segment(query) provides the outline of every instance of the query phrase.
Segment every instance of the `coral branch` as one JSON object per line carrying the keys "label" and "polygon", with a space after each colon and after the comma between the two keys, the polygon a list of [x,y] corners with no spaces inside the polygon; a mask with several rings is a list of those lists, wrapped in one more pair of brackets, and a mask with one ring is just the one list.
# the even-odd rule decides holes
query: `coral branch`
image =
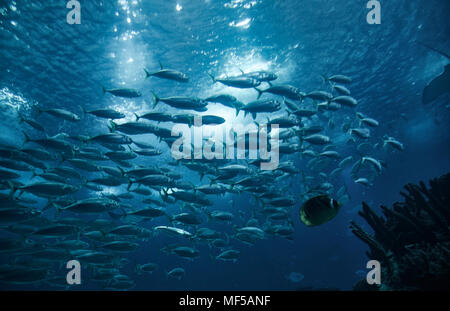
{"label": "coral branch", "polygon": [[[450,290],[450,232],[449,228],[450,220],[450,173],[439,178],[431,180],[429,189],[422,181],[417,185],[409,184],[405,186],[406,192],[400,192],[405,202],[395,202],[392,209],[381,206],[384,217],[378,216],[366,203],[362,202],[362,210],[358,214],[364,218],[374,232],[374,237],[366,232],[352,220],[350,227],[353,233],[360,239],[369,246],[370,250],[367,254],[369,258],[379,260],[382,267],[382,285],[376,289],[407,290]],[[362,286],[360,281],[355,288]]]}

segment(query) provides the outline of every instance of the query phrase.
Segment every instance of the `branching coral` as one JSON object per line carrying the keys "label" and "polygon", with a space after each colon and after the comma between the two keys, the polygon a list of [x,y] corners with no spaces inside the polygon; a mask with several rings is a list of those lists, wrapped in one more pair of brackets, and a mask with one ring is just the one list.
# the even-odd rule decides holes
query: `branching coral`
{"label": "branching coral", "polygon": [[[350,227],[353,233],[360,239],[369,246],[370,251],[366,255],[372,260],[378,260],[381,264],[381,280],[380,290],[450,290],[450,174],[431,180],[429,189],[422,181],[419,185],[409,184],[405,186],[406,192],[399,192],[404,198],[404,202],[396,202],[391,209],[381,205],[383,216],[378,216],[365,202],[359,214],[371,227],[375,234],[371,235],[365,231],[352,220]],[[370,287],[362,286],[364,282],[359,282],[354,289],[367,289]]]}

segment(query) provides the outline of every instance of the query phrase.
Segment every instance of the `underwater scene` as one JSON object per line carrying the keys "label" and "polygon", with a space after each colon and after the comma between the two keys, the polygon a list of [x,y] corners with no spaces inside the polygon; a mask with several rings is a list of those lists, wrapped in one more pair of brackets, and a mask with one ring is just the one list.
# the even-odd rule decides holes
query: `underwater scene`
{"label": "underwater scene", "polygon": [[450,263],[450,2],[439,0],[385,1],[269,0],[1,0],[0,13],[0,291],[30,290],[269,291],[345,291],[450,290]]}

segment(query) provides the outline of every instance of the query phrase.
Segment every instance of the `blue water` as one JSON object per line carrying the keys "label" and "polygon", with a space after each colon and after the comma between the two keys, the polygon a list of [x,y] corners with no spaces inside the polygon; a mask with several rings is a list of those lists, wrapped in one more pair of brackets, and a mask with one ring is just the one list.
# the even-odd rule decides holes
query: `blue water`
{"label": "blue water", "polygon": [[[348,230],[349,220],[365,223],[356,213],[363,200],[375,208],[381,204],[390,205],[400,198],[399,192],[406,183],[429,179],[450,171],[450,114],[448,93],[427,106],[421,103],[422,89],[435,77],[441,73],[448,59],[420,45],[419,41],[449,53],[450,49],[449,1],[381,1],[381,25],[366,24],[366,1],[347,2],[327,0],[303,1],[290,0],[280,1],[247,0],[213,1],[209,0],[187,1],[157,0],[81,1],[81,25],[67,25],[65,1],[2,1],[0,5],[0,136],[3,144],[19,146],[24,142],[21,131],[25,129],[35,137],[42,135],[19,123],[18,112],[31,117],[35,115],[32,107],[62,108],[81,114],[80,105],[87,109],[113,108],[127,115],[126,121],[134,121],[134,114],[152,110],[152,90],[163,96],[183,95],[203,98],[218,93],[229,93],[245,103],[256,99],[256,91],[230,88],[212,82],[207,74],[234,76],[242,71],[270,70],[280,77],[274,82],[291,84],[306,92],[324,88],[320,75],[345,74],[354,80],[349,86],[358,103],[356,110],[379,121],[380,126],[372,131],[371,144],[380,143],[384,134],[394,137],[404,144],[405,151],[377,153],[387,166],[369,188],[353,183],[347,170],[333,182],[336,192],[345,182],[351,198],[332,221],[318,227],[306,227],[298,218],[299,203],[290,211],[295,230],[292,240],[269,236],[250,247],[232,239],[231,245],[242,252],[237,263],[214,260],[219,253],[203,242],[196,247],[202,255],[193,261],[162,253],[159,248],[178,240],[162,235],[151,239],[127,257],[131,261],[120,272],[131,276],[139,290],[291,290],[304,286],[349,289],[362,277],[356,271],[365,269],[367,247]],[[44,115],[37,118],[47,130],[49,136],[64,132],[74,135],[91,135],[108,132],[107,121],[90,116],[77,123],[69,123]],[[242,211],[243,220],[237,218],[235,225],[242,226],[249,217],[255,203],[249,194],[236,195],[228,194],[224,197],[210,197],[216,209],[226,209],[238,215]],[[186,84],[154,78],[145,79],[143,68],[158,71],[158,60],[166,67],[187,72],[191,81]],[[144,95],[137,99],[125,99],[102,94],[101,86],[138,88]],[[151,275],[134,275],[134,263],[157,262],[160,268]],[[163,156],[134,162],[141,165],[164,164],[171,160],[169,149],[162,143]],[[220,115],[230,122],[234,121],[234,110],[211,104],[207,113]],[[183,280],[167,279],[165,272],[177,266],[183,267],[187,272]],[[233,235],[233,224],[206,223],[200,225]],[[298,197],[302,190],[301,179],[294,176],[287,191]],[[298,168],[315,177],[321,170],[309,171],[297,154],[282,159],[295,159]],[[186,179],[200,186],[199,174],[177,167]],[[77,289],[100,289],[99,285],[86,277]],[[53,289],[41,285],[3,285],[2,288]],[[345,154],[358,155],[342,138],[339,148]],[[288,277],[292,271],[305,275],[301,282],[291,282]],[[345,114],[337,111],[335,134],[339,131]],[[159,103],[158,111],[175,112],[174,108]],[[174,213],[180,212],[179,206],[167,207]],[[149,136],[149,142],[156,143],[156,137]],[[132,206],[139,207],[139,201],[131,201]],[[149,229],[159,222],[145,224]],[[235,199],[234,210],[228,203]]]}

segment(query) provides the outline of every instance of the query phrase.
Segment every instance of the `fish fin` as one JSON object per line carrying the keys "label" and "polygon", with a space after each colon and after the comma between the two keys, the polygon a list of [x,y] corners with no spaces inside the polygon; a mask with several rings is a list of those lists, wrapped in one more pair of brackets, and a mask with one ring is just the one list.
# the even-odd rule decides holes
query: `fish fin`
{"label": "fish fin", "polygon": [[240,67],[239,69],[243,76],[244,74],[245,76],[245,73]]}
{"label": "fish fin", "polygon": [[270,81],[266,81],[269,85],[271,88],[273,85]]}
{"label": "fish fin", "polygon": [[253,119],[256,119],[257,114],[254,112],[251,113]]}
{"label": "fish fin", "polygon": [[102,94],[104,94],[108,91],[106,89],[102,84],[101,88],[102,86]]}
{"label": "fish fin", "polygon": [[160,66],[160,70],[163,70],[163,66],[161,62],[162,61],[158,61],[158,62]]}

